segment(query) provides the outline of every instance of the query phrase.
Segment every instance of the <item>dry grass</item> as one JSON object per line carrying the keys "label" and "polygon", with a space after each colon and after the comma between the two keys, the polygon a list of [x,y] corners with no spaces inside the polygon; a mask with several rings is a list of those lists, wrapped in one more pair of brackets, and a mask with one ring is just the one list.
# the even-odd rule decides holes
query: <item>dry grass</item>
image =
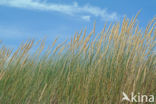
{"label": "dry grass", "polygon": [[[36,43],[32,40],[33,41],[28,41],[23,45],[20,46],[14,53],[9,49],[2,47],[0,50],[0,104],[119,104],[123,102],[121,102],[122,96],[123,91],[129,94],[132,92],[139,92],[142,94],[151,94],[156,95],[156,56],[153,52],[155,49],[156,41],[156,25],[155,18],[148,24],[145,31],[141,30],[136,23],[136,17],[131,20],[124,18],[122,24],[118,23],[113,24],[108,27],[108,29],[106,25],[100,34],[95,35],[95,25],[92,32],[88,35],[86,35],[86,30],[79,33],[76,33],[70,42],[66,41],[59,45],[54,48],[57,38],[53,43],[44,53],[42,53],[45,48],[45,40],[40,41]],[[37,50],[33,54],[29,51],[35,46],[35,47],[39,46]],[[124,102],[126,104],[128,102]]]}

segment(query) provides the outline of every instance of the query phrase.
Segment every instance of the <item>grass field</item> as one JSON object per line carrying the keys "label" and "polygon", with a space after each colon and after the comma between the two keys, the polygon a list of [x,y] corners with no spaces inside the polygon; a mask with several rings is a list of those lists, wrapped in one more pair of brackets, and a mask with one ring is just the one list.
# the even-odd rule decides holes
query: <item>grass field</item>
{"label": "grass field", "polygon": [[[122,101],[123,96],[121,92],[124,92],[130,96],[131,92],[143,94],[156,96],[156,55],[154,52],[156,48],[156,18],[153,19],[147,26],[145,30],[141,30],[136,21],[136,17],[130,20],[126,18],[120,23],[115,23],[109,26],[104,27],[101,33],[95,35],[95,28],[89,33],[91,34],[86,34],[86,30],[75,34],[73,38],[69,41],[66,41],[56,46],[57,39],[45,50],[45,40],[37,41],[30,40],[23,44],[14,52],[10,49],[4,46],[1,46],[0,53],[0,104],[128,104],[131,102]],[[37,47],[34,53],[30,50]]]}

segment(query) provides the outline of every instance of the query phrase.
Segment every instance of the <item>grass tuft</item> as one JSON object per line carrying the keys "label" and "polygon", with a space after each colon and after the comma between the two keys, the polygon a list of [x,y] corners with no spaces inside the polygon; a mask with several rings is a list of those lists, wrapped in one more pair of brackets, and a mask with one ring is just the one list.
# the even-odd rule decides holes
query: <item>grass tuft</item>
{"label": "grass tuft", "polygon": [[[72,38],[70,42],[66,41],[56,46],[55,47],[57,39],[48,48],[45,52],[45,40],[40,41],[36,42],[32,40],[27,41],[26,43],[22,45],[14,52],[6,47],[2,46],[0,50],[0,104],[119,104],[123,103],[122,100],[122,92],[129,94],[132,92],[136,93],[156,95],[156,54],[154,53],[156,44],[156,23],[155,18],[148,24],[146,30],[142,31],[139,27],[136,22],[136,16],[134,19],[130,20],[126,18],[122,21],[122,24],[118,23],[113,24],[108,27],[106,25],[100,34],[95,35],[95,26],[89,35],[86,34],[86,29],[79,33],[75,33],[74,38]],[[39,46],[34,53],[30,51],[35,47]],[[128,104],[128,102],[124,102],[124,104]]]}

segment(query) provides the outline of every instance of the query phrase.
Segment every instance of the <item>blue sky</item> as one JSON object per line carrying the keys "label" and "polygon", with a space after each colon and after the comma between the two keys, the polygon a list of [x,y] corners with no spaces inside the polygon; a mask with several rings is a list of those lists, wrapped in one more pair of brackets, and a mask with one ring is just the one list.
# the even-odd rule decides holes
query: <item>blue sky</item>
{"label": "blue sky", "polygon": [[88,32],[93,28],[94,21],[96,21],[96,32],[100,32],[102,29],[105,23],[115,22],[116,21],[120,21],[125,14],[129,18],[136,15],[139,10],[142,10],[138,18],[138,23],[139,21],[140,26],[144,27],[156,14],[156,0],[0,0],[0,40],[2,40],[4,44],[12,48],[18,46],[22,42],[28,39],[35,39],[37,40],[46,37],[49,42],[53,40],[58,37],[62,40],[68,39],[73,36],[75,32],[79,32],[86,27]]}

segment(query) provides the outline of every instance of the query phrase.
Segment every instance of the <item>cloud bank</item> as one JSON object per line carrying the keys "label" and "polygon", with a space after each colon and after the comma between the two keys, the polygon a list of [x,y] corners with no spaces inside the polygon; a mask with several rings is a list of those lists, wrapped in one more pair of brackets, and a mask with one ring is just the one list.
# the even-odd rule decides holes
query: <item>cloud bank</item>
{"label": "cloud bank", "polygon": [[21,8],[30,9],[46,11],[52,11],[66,14],[72,16],[80,16],[82,20],[83,19],[89,21],[91,17],[99,17],[103,20],[109,21],[113,21],[118,19],[118,16],[116,12],[110,13],[108,13],[106,9],[103,9],[95,6],[87,5],[88,4],[81,6],[79,6],[77,2],[75,2],[72,4],[71,5],[67,4],[48,3],[47,0],[0,0],[0,5],[12,7]]}

